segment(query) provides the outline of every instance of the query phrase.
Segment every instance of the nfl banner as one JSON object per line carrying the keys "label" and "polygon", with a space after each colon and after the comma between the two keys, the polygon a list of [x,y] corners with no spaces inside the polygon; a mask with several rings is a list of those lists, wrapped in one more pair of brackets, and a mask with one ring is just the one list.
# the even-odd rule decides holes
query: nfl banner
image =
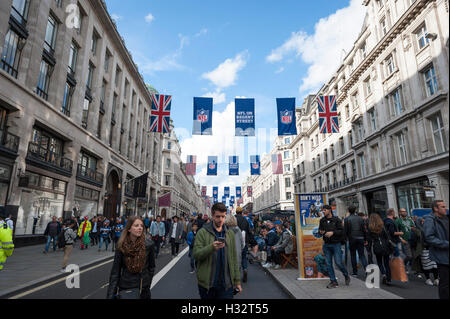
{"label": "nfl banner", "polygon": [[194,155],[189,155],[187,156],[186,169],[186,175],[196,176],[196,156]]}
{"label": "nfl banner", "polygon": [[255,103],[254,99],[235,99],[235,136],[255,136]]}
{"label": "nfl banner", "polygon": [[276,98],[277,103],[278,125],[278,136],[289,135],[297,135],[296,121],[295,118],[295,98]]}
{"label": "nfl banner", "polygon": [[271,158],[272,166],[272,170],[273,174],[283,174],[282,159],[281,154],[272,154]]}
{"label": "nfl banner", "polygon": [[226,197],[230,197],[230,187],[224,187],[224,196]]}
{"label": "nfl banner", "polygon": [[193,135],[212,135],[212,124],[213,102],[213,98],[194,97],[194,111],[193,118],[194,122],[193,127]]}
{"label": "nfl banner", "polygon": [[212,176],[216,176],[217,174],[217,166],[218,156],[208,156],[208,160],[207,175]]}
{"label": "nfl banner", "polygon": [[226,205],[227,198],[225,197],[227,196],[222,196],[222,203]]}
{"label": "nfl banner", "polygon": [[247,191],[248,197],[252,197],[252,186],[248,186],[247,189]]}
{"label": "nfl banner", "polygon": [[207,190],[207,186],[202,186],[202,192],[201,193],[202,197],[206,197]]}
{"label": "nfl banner", "polygon": [[170,131],[169,125],[170,121],[171,101],[172,97],[168,95],[164,95],[152,94],[151,98],[152,100],[150,119],[150,127],[149,131],[152,132],[169,133]]}
{"label": "nfl banner", "polygon": [[260,159],[259,155],[255,155],[250,157],[251,175],[260,175]]}
{"label": "nfl banner", "polygon": [[319,119],[319,129],[320,133],[339,133],[339,123],[337,110],[336,97],[334,96],[318,96],[317,99],[318,103]]}
{"label": "nfl banner", "polygon": [[232,196],[230,198],[230,206],[233,206],[235,202],[235,198],[236,197]]}
{"label": "nfl banner", "polygon": [[236,198],[240,198],[242,197],[241,192],[241,187],[239,186],[237,187],[236,188]]}
{"label": "nfl banner", "polygon": [[239,175],[239,157],[237,156],[230,156],[229,159],[229,175],[231,176],[235,176]]}
{"label": "nfl banner", "polygon": [[218,200],[218,187],[214,186],[216,187],[213,187],[213,197],[215,204]]}

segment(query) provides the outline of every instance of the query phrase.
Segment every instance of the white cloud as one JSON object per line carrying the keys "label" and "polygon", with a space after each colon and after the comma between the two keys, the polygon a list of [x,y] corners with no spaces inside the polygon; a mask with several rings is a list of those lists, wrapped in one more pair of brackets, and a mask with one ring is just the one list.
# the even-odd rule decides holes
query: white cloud
{"label": "white cloud", "polygon": [[145,17],[145,21],[148,23],[150,23],[154,20],[154,16],[150,13]]}
{"label": "white cloud", "polygon": [[286,69],[284,67],[280,67],[277,71],[274,72],[277,74],[281,73]]}
{"label": "white cloud", "polygon": [[114,13],[112,15],[111,13],[111,18],[116,21],[122,20],[123,17]]}
{"label": "white cloud", "polygon": [[245,67],[249,57],[248,51],[246,50],[236,55],[235,59],[227,59],[217,67],[217,68],[210,72],[202,74],[202,77],[211,81],[216,87],[222,89],[234,85],[236,80],[238,76],[238,72]]}
{"label": "white cloud", "polygon": [[303,31],[293,32],[290,38],[281,46],[273,50],[270,55],[266,57],[266,61],[272,63],[281,61],[286,57],[294,54],[301,57],[302,61],[310,65],[306,76],[302,78],[302,83],[299,89],[301,93],[304,92],[318,89],[324,82],[328,80],[337,69],[341,61],[341,56],[342,50],[348,51],[352,46],[358,35],[361,30],[366,11],[366,7],[362,5],[360,0],[351,0],[349,6],[339,10],[325,18],[320,19],[315,26],[315,34],[309,35]]}
{"label": "white cloud", "polygon": [[220,89],[218,89],[214,92],[209,92],[203,95],[202,97],[212,97],[213,99],[214,104],[217,104],[224,103],[226,99],[226,94],[220,91]]}
{"label": "white cloud", "polygon": [[199,32],[194,35],[194,37],[199,37],[203,35],[207,34],[208,30],[209,29],[203,28],[202,28]]}

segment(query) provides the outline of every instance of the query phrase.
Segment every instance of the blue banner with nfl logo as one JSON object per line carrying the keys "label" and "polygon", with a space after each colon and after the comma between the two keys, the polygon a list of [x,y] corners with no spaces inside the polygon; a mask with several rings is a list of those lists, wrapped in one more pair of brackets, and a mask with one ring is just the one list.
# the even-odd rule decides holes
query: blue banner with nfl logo
{"label": "blue banner with nfl logo", "polygon": [[251,175],[260,175],[260,157],[259,155],[255,155],[250,157]]}
{"label": "blue banner with nfl logo", "polygon": [[239,157],[237,156],[230,156],[229,159],[229,175],[231,176],[235,176],[239,175]]}
{"label": "blue banner with nfl logo", "polygon": [[224,190],[224,195],[225,197],[229,197],[230,195],[230,187],[226,187],[225,185]]}
{"label": "blue banner with nfl logo", "polygon": [[241,198],[241,188],[242,187],[238,186],[236,188],[236,198]]}
{"label": "blue banner with nfl logo", "polygon": [[276,98],[277,103],[278,125],[278,136],[289,135],[297,135],[297,132],[295,116],[295,98]]}
{"label": "blue banner with nfl logo", "polygon": [[193,118],[194,122],[193,127],[193,135],[212,135],[212,124],[213,102],[213,98],[194,97],[194,111]]}
{"label": "blue banner with nfl logo", "polygon": [[214,186],[216,187],[213,187],[213,197],[214,203],[217,203],[218,201],[218,187]]}
{"label": "blue banner with nfl logo", "polygon": [[255,103],[254,99],[235,99],[235,136],[255,136]]}
{"label": "blue banner with nfl logo", "polygon": [[207,175],[217,175],[217,165],[218,157],[216,156],[208,156],[208,162],[207,171]]}

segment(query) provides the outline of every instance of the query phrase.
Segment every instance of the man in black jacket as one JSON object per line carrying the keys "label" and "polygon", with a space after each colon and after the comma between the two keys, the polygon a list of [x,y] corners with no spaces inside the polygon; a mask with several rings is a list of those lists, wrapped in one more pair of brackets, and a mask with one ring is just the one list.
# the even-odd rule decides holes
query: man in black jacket
{"label": "man in black jacket", "polygon": [[343,274],[345,278],[345,284],[349,286],[350,278],[347,270],[343,264],[341,245],[345,240],[343,224],[339,217],[333,216],[331,206],[327,205],[323,206],[324,217],[320,219],[319,232],[323,237],[324,242],[323,249],[328,265],[328,270],[331,282],[326,287],[330,289],[339,287],[335,275],[333,264],[333,257],[336,264],[339,269]]}
{"label": "man in black jacket", "polygon": [[364,221],[361,217],[357,215],[356,207],[350,206],[347,211],[351,214],[346,218],[344,220],[344,231],[346,239],[349,241],[349,246],[351,258],[352,268],[352,276],[357,277],[357,271],[356,250],[360,260],[365,270],[367,266],[367,261],[365,255],[364,247],[367,243],[367,234],[365,228]]}
{"label": "man in black jacket", "polygon": [[251,234],[250,226],[249,223],[246,218],[242,216],[243,209],[241,207],[237,207],[236,210],[236,218],[238,226],[240,230],[245,232],[245,245],[243,249],[242,248],[242,253],[241,264],[243,272],[243,283],[247,282],[248,270],[247,255],[248,249],[248,245]]}

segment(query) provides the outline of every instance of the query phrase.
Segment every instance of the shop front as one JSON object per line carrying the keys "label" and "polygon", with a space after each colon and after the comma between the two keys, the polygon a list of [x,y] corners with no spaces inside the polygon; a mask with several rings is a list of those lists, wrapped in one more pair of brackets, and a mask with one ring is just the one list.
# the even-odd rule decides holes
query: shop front
{"label": "shop front", "polygon": [[76,185],[74,207],[77,213],[77,217],[83,217],[87,216],[90,219],[98,214],[98,204],[100,195],[99,191],[78,185]]}
{"label": "shop front", "polygon": [[[359,202],[357,194],[352,194],[350,195],[344,196],[340,198],[342,201],[345,207],[345,213],[347,212],[349,207],[352,206],[356,207],[359,212]],[[344,215],[345,217],[345,214]]]}
{"label": "shop front", "polygon": [[388,198],[387,191],[385,187],[376,189],[364,192],[364,196],[366,197],[367,203],[367,207],[368,211],[366,213],[369,215],[375,213],[379,214],[383,219],[386,217],[386,212],[389,207],[389,203]]}
{"label": "shop front", "polygon": [[410,215],[413,209],[420,208],[432,208],[432,203],[435,198],[435,194],[434,187],[430,185],[428,178],[423,177],[418,179],[406,181],[401,183],[395,184],[398,206],[398,208],[405,208]]}
{"label": "shop front", "polygon": [[47,225],[51,220],[53,215],[58,218],[63,217],[64,206],[67,184],[66,182],[57,179],[26,171],[25,177],[22,177],[23,189],[22,189],[20,205],[18,213],[15,231],[15,236],[28,235],[42,235]]}
{"label": "shop front", "polygon": [[8,165],[4,163],[0,163],[0,206],[6,206],[7,202],[7,196],[8,194],[10,181],[12,173],[12,165]]}

